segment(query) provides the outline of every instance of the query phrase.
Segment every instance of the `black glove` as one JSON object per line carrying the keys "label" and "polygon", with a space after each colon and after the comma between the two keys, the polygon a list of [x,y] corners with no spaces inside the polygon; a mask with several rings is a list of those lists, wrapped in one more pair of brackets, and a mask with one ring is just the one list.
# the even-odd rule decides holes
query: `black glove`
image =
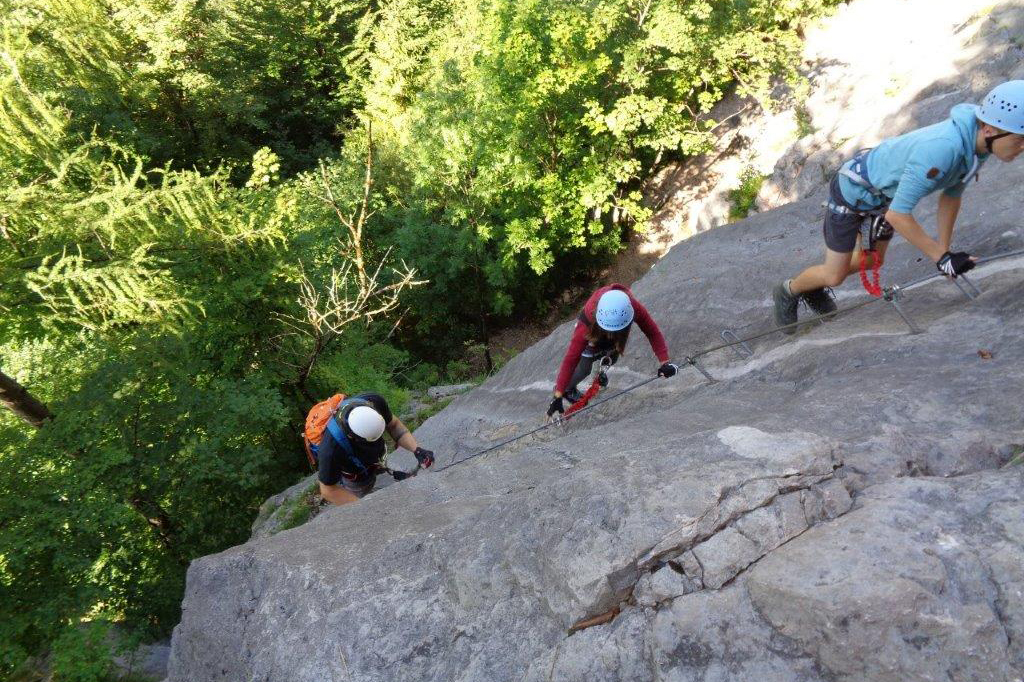
{"label": "black glove", "polygon": [[956,252],[946,251],[936,264],[937,269],[947,275],[954,278],[969,271],[974,268],[976,264],[969,254],[965,252]]}
{"label": "black glove", "polygon": [[678,366],[670,362],[666,362],[661,365],[657,373],[659,377],[663,377],[668,378],[672,377],[676,374],[678,370]]}
{"label": "black glove", "polygon": [[560,415],[564,413],[564,406],[562,397],[555,397],[552,401],[547,411],[547,416],[550,417],[557,411]]}
{"label": "black glove", "polygon": [[412,477],[411,473],[399,470],[391,470],[391,475],[395,481],[401,481],[406,479]]}
{"label": "black glove", "polygon": [[414,452],[416,459],[423,468],[429,468],[434,462],[434,453],[421,447],[417,447]]}
{"label": "black glove", "polygon": [[602,370],[598,375],[598,383],[601,388],[606,388],[609,382],[608,377],[606,372]]}

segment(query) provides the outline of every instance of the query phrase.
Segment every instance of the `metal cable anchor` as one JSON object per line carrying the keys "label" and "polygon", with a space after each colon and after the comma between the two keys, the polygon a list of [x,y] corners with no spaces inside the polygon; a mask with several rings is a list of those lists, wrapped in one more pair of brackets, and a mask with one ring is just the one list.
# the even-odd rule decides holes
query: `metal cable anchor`
{"label": "metal cable anchor", "polygon": [[737,334],[731,329],[726,329],[721,332],[721,338],[727,343],[732,344],[730,347],[742,360],[753,356],[753,352],[747,343],[739,338]]}
{"label": "metal cable anchor", "polygon": [[685,363],[692,366],[696,369],[706,378],[709,383],[717,383],[717,380],[712,377],[693,357],[687,356],[685,359]]}
{"label": "metal cable anchor", "polygon": [[883,290],[883,298],[891,304],[901,318],[908,326],[911,334],[919,334],[923,332],[909,317],[902,308],[899,303],[903,298],[905,293],[899,285],[893,285]]}
{"label": "metal cable anchor", "polygon": [[953,280],[962,293],[970,300],[974,300],[980,296],[981,292],[966,275],[962,274]]}

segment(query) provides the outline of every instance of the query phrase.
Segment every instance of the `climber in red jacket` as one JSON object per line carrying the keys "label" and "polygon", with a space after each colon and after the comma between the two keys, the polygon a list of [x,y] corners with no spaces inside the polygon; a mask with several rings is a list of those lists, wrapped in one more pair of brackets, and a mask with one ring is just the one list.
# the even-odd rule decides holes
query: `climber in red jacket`
{"label": "climber in red jacket", "polygon": [[628,288],[620,284],[613,284],[599,289],[590,296],[578,318],[573,335],[561,365],[555,385],[552,401],[547,412],[548,417],[564,412],[564,400],[574,404],[582,396],[576,385],[589,375],[595,361],[602,359],[613,365],[624,351],[634,320],[646,336],[661,365],[658,370],[658,377],[673,377],[679,368],[669,361],[669,352],[662,333],[645,307],[633,296]]}

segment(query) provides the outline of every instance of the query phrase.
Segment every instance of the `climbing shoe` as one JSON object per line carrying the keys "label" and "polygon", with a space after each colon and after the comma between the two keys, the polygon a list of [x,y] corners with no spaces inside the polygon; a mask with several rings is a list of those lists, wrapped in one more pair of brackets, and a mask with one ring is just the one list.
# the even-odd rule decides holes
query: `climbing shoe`
{"label": "climbing shoe", "polygon": [[830,289],[822,288],[806,292],[802,294],[802,298],[815,314],[822,316],[832,314],[838,309]]}
{"label": "climbing shoe", "polygon": [[[778,284],[773,290],[774,310],[774,317],[776,325],[781,327],[795,323],[798,319],[797,312],[799,301],[799,297],[789,293],[788,288],[785,281]],[[796,328],[783,329],[783,333],[790,335],[796,333]]]}
{"label": "climbing shoe", "polygon": [[578,401],[582,398],[582,393],[575,387],[567,390],[563,393],[563,397],[568,403],[572,404]]}

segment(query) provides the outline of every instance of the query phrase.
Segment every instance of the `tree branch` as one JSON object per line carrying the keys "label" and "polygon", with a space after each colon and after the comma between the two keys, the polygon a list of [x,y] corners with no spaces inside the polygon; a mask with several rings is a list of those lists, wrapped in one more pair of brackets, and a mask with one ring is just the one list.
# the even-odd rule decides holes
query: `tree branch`
{"label": "tree branch", "polygon": [[0,372],[0,401],[18,417],[33,427],[40,428],[52,415],[47,407],[10,376]]}
{"label": "tree branch", "polygon": [[388,266],[392,249],[387,250],[373,267],[368,267],[364,252],[364,230],[368,221],[375,213],[371,206],[373,179],[373,150],[372,125],[367,123],[367,147],[360,198],[350,210],[344,209],[335,194],[325,162],[319,163],[320,197],[332,210],[348,234],[339,237],[341,264],[332,268],[326,281],[314,282],[304,271],[299,283],[298,310],[296,314],[281,313],[275,316],[287,327],[309,338],[312,346],[300,364],[295,386],[308,400],[315,401],[306,384],[318,359],[349,325],[361,321],[367,324],[398,309],[401,291],[427,282],[415,278],[417,272],[403,262],[400,267]]}

